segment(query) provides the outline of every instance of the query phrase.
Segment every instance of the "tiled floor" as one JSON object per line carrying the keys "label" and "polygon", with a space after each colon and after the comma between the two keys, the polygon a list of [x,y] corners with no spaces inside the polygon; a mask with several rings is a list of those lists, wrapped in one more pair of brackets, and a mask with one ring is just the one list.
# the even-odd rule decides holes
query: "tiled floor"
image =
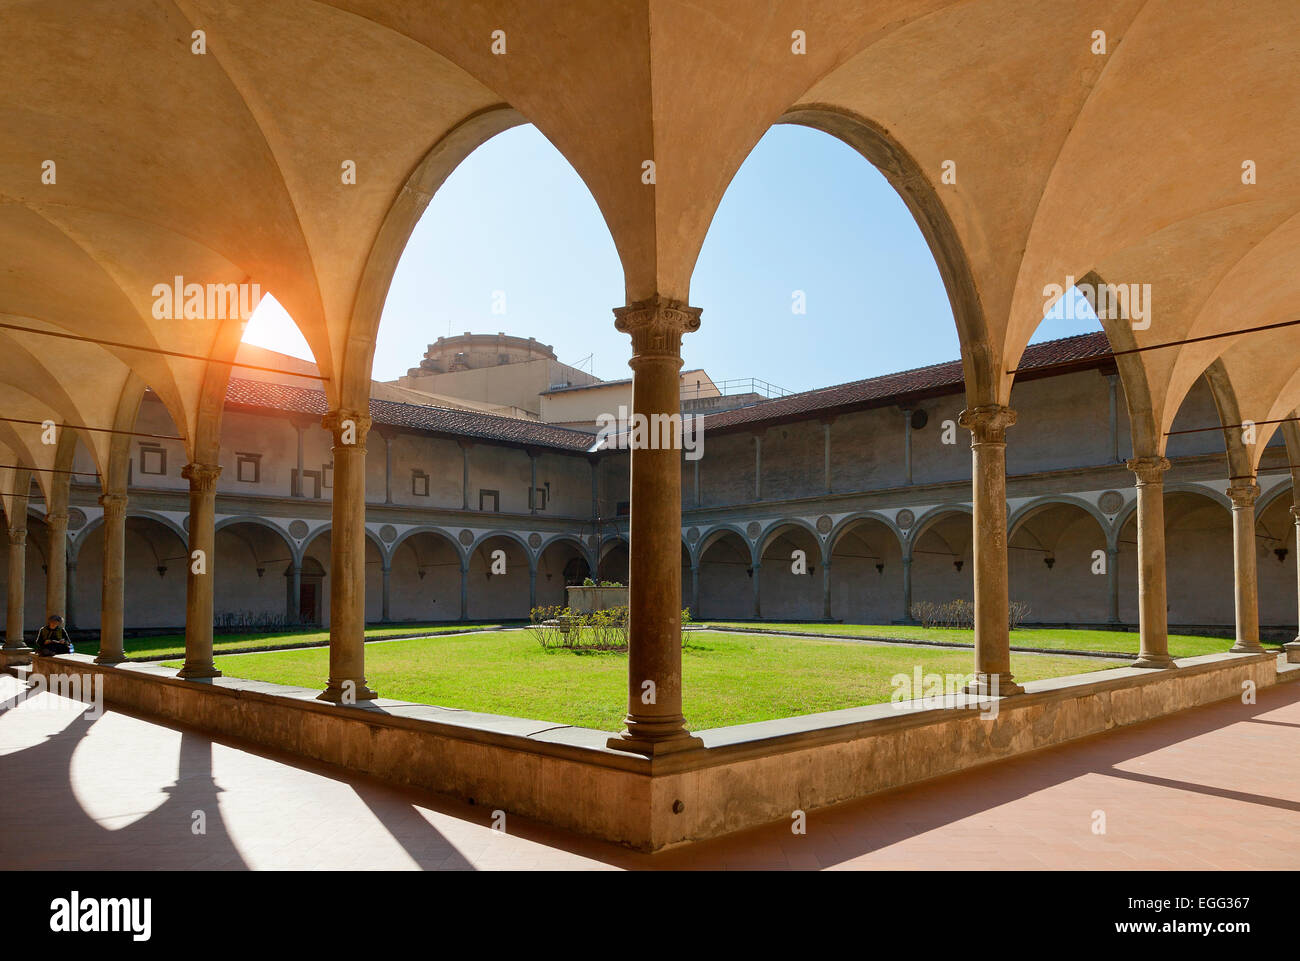
{"label": "tiled floor", "polygon": [[13,868],[385,869],[674,868],[1294,868],[1300,864],[1300,682],[1263,690],[1258,704],[1222,703],[808,815],[808,834],[796,837],[784,823],[651,856],[641,855],[511,817],[504,832],[492,830],[489,811],[396,789],[290,759],[221,744],[206,737],[114,712],[89,721],[68,702],[45,694],[14,707],[19,681],[0,675],[0,775],[7,817],[17,817],[22,829],[0,832],[0,867]]}

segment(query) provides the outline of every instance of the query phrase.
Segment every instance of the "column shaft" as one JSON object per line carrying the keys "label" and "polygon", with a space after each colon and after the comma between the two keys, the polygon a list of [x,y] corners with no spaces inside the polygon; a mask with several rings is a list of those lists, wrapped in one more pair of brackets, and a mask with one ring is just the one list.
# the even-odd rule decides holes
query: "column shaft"
{"label": "column shaft", "polygon": [[1006,521],[1005,430],[1016,423],[1016,412],[1004,406],[990,405],[962,411],[960,423],[972,431],[972,444],[975,678],[967,689],[972,693],[1002,696],[1024,692],[1014,681],[1010,670],[1008,565]]}
{"label": "column shaft", "polygon": [[189,554],[187,562],[186,627],[186,653],[184,665],[177,676],[188,679],[213,678],[222,674],[214,667],[213,650],[215,511],[215,496],[216,482],[221,472],[220,466],[191,463],[182,468],[182,476],[190,481]]}
{"label": "column shaft", "polygon": [[321,424],[333,434],[334,483],[332,501],[330,589],[330,671],[327,688],[317,698],[336,703],[350,704],[375,698],[376,694],[367,686],[364,670],[365,590],[365,469],[366,441],[371,422],[370,416],[341,408],[326,415]]}
{"label": "column shaft", "polygon": [[[30,647],[25,644],[24,625],[26,554],[25,550],[27,531],[25,527],[18,526],[9,528],[7,603],[7,618],[4,650],[11,652],[29,651]],[[15,516],[10,522],[26,522],[26,497],[15,496]]]}
{"label": "column shaft", "polygon": [[1134,667],[1168,668],[1176,666],[1168,651],[1168,640],[1163,475],[1170,465],[1165,457],[1143,457],[1130,460],[1127,465],[1137,476],[1137,511],[1140,653]]}
{"label": "column shaft", "polygon": [[[1295,553],[1297,576],[1298,607],[1300,607],[1300,503],[1290,509],[1295,521],[1296,536],[1295,541]],[[1300,663],[1300,630],[1298,630],[1297,637],[1291,642],[1284,645],[1288,663]],[[1300,496],[1299,490],[1296,496]]]}
{"label": "column shaft", "polygon": [[831,578],[831,566],[829,561],[824,561],[822,566],[823,576],[822,590],[823,598],[823,618],[828,621],[832,619]]}
{"label": "column shaft", "polygon": [[1255,523],[1255,503],[1260,492],[1259,486],[1253,483],[1230,486],[1227,492],[1233,503],[1234,567],[1234,593],[1236,617],[1236,640],[1230,651],[1240,653],[1260,653],[1264,651],[1259,638],[1258,587]]}
{"label": "column shaft", "polygon": [[[687,734],[682,709],[681,656],[681,456],[680,445],[658,443],[633,447],[630,454],[629,585],[629,704],[625,732],[609,740],[611,747],[652,756],[701,746],[699,739]],[[653,415],[680,417],[680,341],[682,333],[699,328],[699,310],[658,298],[615,310],[616,328],[632,335],[633,417],[645,417],[650,430],[656,422]]]}
{"label": "column shaft", "polygon": [[902,558],[903,572],[903,617],[904,623],[913,624],[912,609],[912,558],[909,553]]}
{"label": "column shaft", "polygon": [[1120,624],[1119,611],[1119,573],[1118,569],[1119,553],[1118,547],[1110,547],[1106,548],[1108,592],[1108,624],[1115,625]]}
{"label": "column shaft", "polygon": [[65,617],[65,627],[70,627],[67,608],[67,534],[68,516],[66,512],[54,512],[46,515],[48,530],[45,612],[47,617],[52,614],[59,614]]}
{"label": "column shaft", "polygon": [[116,664],[125,660],[123,635],[124,627],[124,575],[125,523],[127,496],[124,492],[100,495],[99,502],[103,508],[103,556],[99,653],[96,659],[97,664]]}

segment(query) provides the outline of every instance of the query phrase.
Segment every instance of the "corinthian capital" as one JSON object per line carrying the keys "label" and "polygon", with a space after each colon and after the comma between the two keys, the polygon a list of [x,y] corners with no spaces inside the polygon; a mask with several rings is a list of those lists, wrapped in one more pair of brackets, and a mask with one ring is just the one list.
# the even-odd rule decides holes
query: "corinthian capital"
{"label": "corinthian capital", "polygon": [[699,330],[701,309],[658,296],[615,309],[615,328],[632,336],[633,356],[650,355],[680,357],[681,334]]}
{"label": "corinthian capital", "polygon": [[190,481],[190,490],[204,493],[213,491],[222,470],[221,466],[190,463],[183,467],[181,473],[182,477]]}
{"label": "corinthian capital", "polygon": [[26,528],[10,528],[8,532],[9,542],[12,546],[21,546],[25,544],[27,533]]}
{"label": "corinthian capital", "polygon": [[959,416],[958,424],[972,431],[972,444],[1005,443],[1005,430],[1017,422],[1017,412],[1010,408],[1002,405],[984,405],[963,410]]}
{"label": "corinthian capital", "polygon": [[1261,490],[1257,483],[1230,485],[1226,492],[1233,504],[1235,509],[1244,509],[1253,508]]}
{"label": "corinthian capital", "polygon": [[372,423],[371,417],[354,410],[341,408],[329,412],[322,417],[321,425],[332,433],[334,448],[344,448],[365,453],[366,447],[366,439]]}
{"label": "corinthian capital", "polygon": [[1167,458],[1160,456],[1144,456],[1130,459],[1126,462],[1126,466],[1136,474],[1139,484],[1155,484],[1162,483],[1164,473],[1172,466]]}
{"label": "corinthian capital", "polygon": [[113,492],[100,495],[97,502],[102,506],[105,516],[124,516],[128,500],[126,493]]}

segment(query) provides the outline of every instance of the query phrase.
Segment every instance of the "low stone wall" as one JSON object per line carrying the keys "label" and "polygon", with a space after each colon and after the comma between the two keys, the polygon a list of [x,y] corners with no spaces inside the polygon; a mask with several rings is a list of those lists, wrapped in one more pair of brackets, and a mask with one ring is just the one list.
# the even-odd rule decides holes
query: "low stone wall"
{"label": "low stone wall", "polygon": [[1277,656],[1217,654],[1180,660],[1178,670],[1159,671],[1124,668],[1028,683],[1025,694],[994,701],[996,715],[984,720],[974,699],[959,695],[954,706],[930,707],[921,702],[886,704],[699,732],[706,748],[650,760],[607,748],[608,732],[384,699],[361,706],[341,706],[315,700],[318,691],[229,678],[185,682],[158,665],[133,663],[103,668],[84,655],[34,658],[31,670],[44,674],[102,674],[105,702],[130,711],[455,797],[647,851],[713,837],[815,809],[1223,699],[1240,697],[1245,681],[1262,688],[1277,681]]}

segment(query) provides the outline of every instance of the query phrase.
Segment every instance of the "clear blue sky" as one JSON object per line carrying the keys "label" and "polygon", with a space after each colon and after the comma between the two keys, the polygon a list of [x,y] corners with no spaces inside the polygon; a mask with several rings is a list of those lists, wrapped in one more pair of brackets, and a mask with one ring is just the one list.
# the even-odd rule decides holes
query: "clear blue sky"
{"label": "clear blue sky", "polygon": [[[702,308],[702,329],[684,340],[685,365],[705,368],[715,379],[758,377],[790,390],[806,390],[959,357],[951,311],[933,258],[904,203],[875,168],[848,147],[826,134],[800,127],[776,126],[761,140],[734,178],[711,225],[692,283],[691,304]],[[506,131],[478,149],[446,180],[417,226],[394,277],[379,331],[374,379],[391,380],[417,364],[427,345],[450,331],[535,336],[570,364],[593,354],[593,372],[605,379],[628,377],[629,338],[613,329],[612,308],[623,303],[623,277],[612,239],[594,201],[574,170],[534,127]],[[271,304],[255,316],[244,339],[300,356],[310,356],[296,332]],[[1097,322],[1048,320],[1035,341],[1098,329]],[[805,293],[807,313],[799,316],[791,310],[795,290]],[[497,292],[504,292],[505,314],[492,312]]]}

